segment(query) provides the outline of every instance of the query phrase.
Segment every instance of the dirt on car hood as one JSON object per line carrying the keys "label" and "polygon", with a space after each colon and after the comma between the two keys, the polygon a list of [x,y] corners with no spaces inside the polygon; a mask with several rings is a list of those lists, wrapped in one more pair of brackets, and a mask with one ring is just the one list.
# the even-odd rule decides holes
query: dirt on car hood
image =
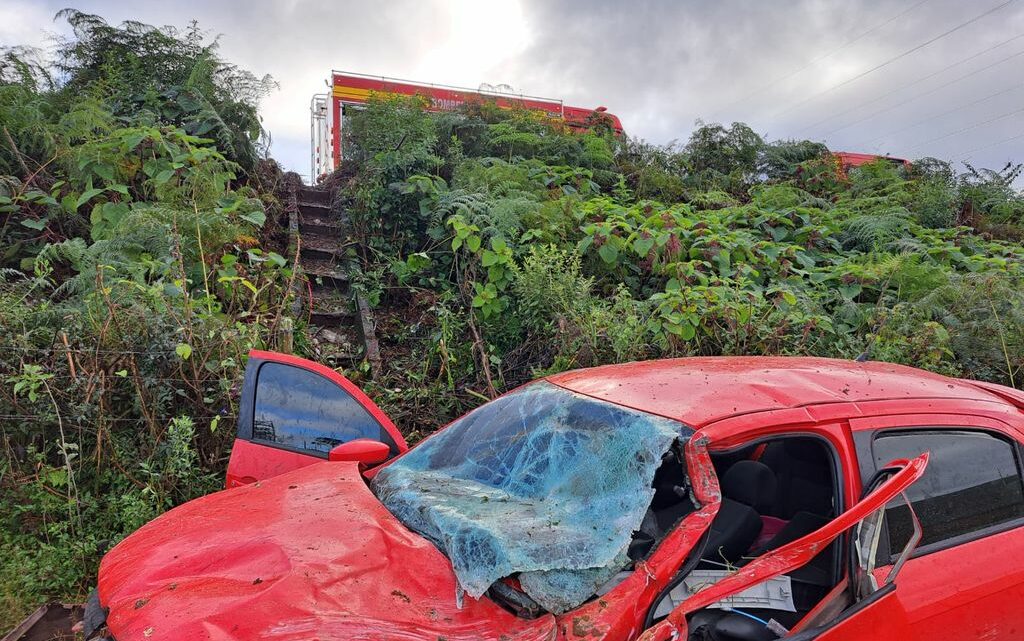
{"label": "dirt on car hood", "polygon": [[434,545],[406,528],[379,503],[360,475],[355,463],[322,463],[302,468],[267,481],[217,493],[187,503],[150,522],[112,549],[101,562],[98,587],[101,604],[109,609],[107,625],[117,641],[172,639],[244,640],[263,639],[300,640],[487,640],[529,641],[554,638],[555,621],[549,614],[529,622],[514,616],[487,598],[465,598],[461,608],[456,604],[456,580],[450,562]]}

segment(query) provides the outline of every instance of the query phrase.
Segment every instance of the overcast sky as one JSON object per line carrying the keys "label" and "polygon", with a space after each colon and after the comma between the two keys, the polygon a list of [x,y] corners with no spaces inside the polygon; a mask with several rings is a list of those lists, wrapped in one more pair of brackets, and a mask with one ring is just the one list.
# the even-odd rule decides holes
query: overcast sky
{"label": "overcast sky", "polygon": [[223,57],[259,74],[270,73],[281,85],[263,104],[263,119],[273,138],[272,155],[289,169],[309,174],[309,98],[324,89],[331,69],[472,87],[507,84],[519,92],[564,100],[566,104],[588,108],[603,105],[620,117],[628,133],[659,143],[687,139],[698,117],[707,122],[745,121],[766,137],[823,139],[834,150],[871,152],[911,158],[929,155],[996,168],[1013,159],[1024,162],[1024,0],[844,0],[560,2],[553,0],[416,0],[361,2],[343,0],[147,1],[0,0],[0,44],[45,44],[47,36],[67,29],[52,16],[65,5],[101,15],[111,22],[133,19],[152,24],[184,26],[192,17],[220,40]]}

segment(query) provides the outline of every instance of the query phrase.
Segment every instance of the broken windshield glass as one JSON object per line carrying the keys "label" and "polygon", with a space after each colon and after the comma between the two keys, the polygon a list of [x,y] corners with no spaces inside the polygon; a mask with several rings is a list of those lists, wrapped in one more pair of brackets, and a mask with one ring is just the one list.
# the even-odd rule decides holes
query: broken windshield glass
{"label": "broken windshield glass", "polygon": [[522,590],[548,611],[561,613],[581,604],[629,562],[625,554],[634,531],[638,529],[653,496],[652,481],[662,456],[676,439],[686,440],[693,432],[681,423],[576,394],[546,382],[528,385],[469,413],[380,472],[372,483],[375,494],[406,526],[432,541],[450,558],[461,589],[473,597],[480,597],[495,581],[518,574]]}

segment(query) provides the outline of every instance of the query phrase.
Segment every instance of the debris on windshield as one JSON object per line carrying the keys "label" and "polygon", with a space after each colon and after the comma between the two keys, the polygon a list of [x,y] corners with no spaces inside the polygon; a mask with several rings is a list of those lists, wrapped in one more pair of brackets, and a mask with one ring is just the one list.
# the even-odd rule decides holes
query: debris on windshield
{"label": "debris on windshield", "polygon": [[652,480],[661,458],[675,440],[685,440],[692,432],[679,422],[636,411],[570,392],[549,383],[536,383],[475,410],[380,472],[372,483],[375,494],[406,526],[433,541],[451,559],[460,587],[471,597],[480,597],[499,579],[516,575],[522,591],[549,612],[562,613],[580,604],[629,563],[625,552],[653,497]]}

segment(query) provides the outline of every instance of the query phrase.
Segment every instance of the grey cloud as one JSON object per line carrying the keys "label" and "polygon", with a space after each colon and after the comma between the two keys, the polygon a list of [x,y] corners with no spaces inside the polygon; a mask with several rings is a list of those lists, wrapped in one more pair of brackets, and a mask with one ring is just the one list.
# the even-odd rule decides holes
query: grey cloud
{"label": "grey cloud", "polygon": [[[994,144],[1024,134],[1024,116],[1017,114],[994,120],[1024,105],[1024,78],[1024,55],[983,71],[983,67],[1024,49],[1024,37],[906,90],[908,84],[1018,34],[1024,34],[1024,4],[1015,3],[868,76],[793,107],[806,98],[878,64],[1000,3],[996,0],[966,3],[959,0],[916,0],[669,1],[641,0],[636,2],[523,0],[522,10],[531,44],[523,51],[487,51],[496,62],[473,82],[506,83],[531,94],[563,98],[566,103],[586,107],[604,105],[619,115],[628,131],[657,143],[687,138],[696,119],[745,122],[770,137],[825,137],[832,148],[912,156],[934,155],[957,160],[976,148],[972,162],[997,167],[1011,157],[1024,158],[1023,137],[1001,145]],[[108,0],[71,3],[115,21],[131,18],[151,23],[182,25],[194,16],[210,32],[223,34],[222,51],[227,58],[258,73],[271,72],[282,86],[266,103],[265,119],[275,138],[273,153],[288,167],[307,172],[307,106],[311,93],[321,90],[331,68],[405,77],[414,76],[420,62],[439,45],[459,36],[448,17],[460,8],[440,1],[330,2],[311,0],[230,2],[124,3]],[[913,6],[904,15],[797,74],[785,77],[858,35]],[[435,68],[426,82],[451,82],[466,75],[457,68]],[[875,117],[863,118],[879,110],[926,93],[933,92]],[[992,118],[992,123],[935,141],[930,140]],[[933,88],[968,72],[972,76],[936,92]],[[476,60],[482,52],[468,48],[456,58]],[[482,25],[489,33],[500,34],[507,24]],[[53,14],[70,0],[46,2]],[[0,0],[4,4],[41,4],[30,0]],[[978,100],[1008,88],[1001,96]]]}

